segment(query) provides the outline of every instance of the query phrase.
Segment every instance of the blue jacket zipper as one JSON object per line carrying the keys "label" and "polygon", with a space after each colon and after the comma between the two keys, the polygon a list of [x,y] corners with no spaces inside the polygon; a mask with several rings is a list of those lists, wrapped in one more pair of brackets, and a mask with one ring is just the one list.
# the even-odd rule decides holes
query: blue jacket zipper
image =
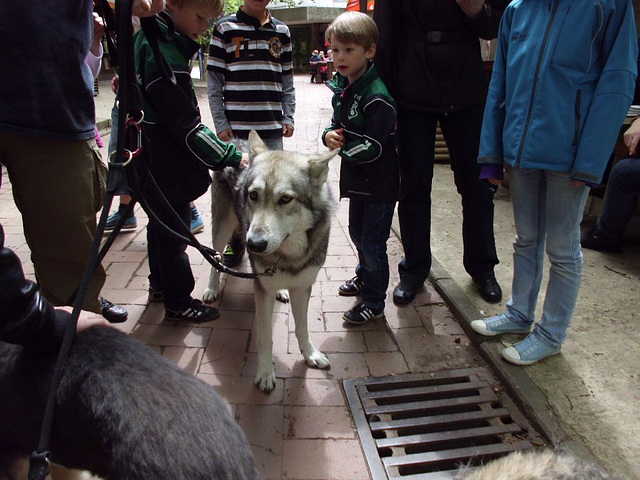
{"label": "blue jacket zipper", "polygon": [[537,89],[539,74],[541,66],[547,46],[550,33],[559,5],[559,0],[555,0],[553,8],[542,43],[534,77],[534,81],[530,98],[526,122],[516,160],[515,164],[515,168],[519,168],[519,166],[532,118],[532,111]]}

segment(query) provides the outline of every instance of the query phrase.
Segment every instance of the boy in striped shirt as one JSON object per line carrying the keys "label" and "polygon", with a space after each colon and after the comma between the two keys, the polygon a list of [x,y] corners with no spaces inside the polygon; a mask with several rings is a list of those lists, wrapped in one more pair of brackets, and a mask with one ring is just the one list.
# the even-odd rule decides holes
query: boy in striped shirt
{"label": "boy in striped shirt", "polygon": [[[271,0],[244,0],[243,4],[236,13],[219,20],[211,39],[207,69],[208,94],[210,107],[218,137],[226,142],[236,138],[247,140],[250,130],[256,130],[269,149],[283,150],[283,137],[292,137],[294,130],[295,95],[293,72],[291,35],[288,26],[274,18],[267,8]],[[236,231],[232,240],[225,250],[224,264],[232,268],[239,263],[244,252],[244,241]]]}

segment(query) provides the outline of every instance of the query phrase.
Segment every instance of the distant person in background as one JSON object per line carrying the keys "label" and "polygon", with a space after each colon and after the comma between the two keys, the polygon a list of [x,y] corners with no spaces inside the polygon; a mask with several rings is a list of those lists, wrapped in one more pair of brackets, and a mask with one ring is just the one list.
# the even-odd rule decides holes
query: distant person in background
{"label": "distant person in background", "polygon": [[326,82],[328,78],[328,73],[327,75],[328,69],[327,61],[326,59],[323,51],[320,51],[318,55],[319,59],[318,68],[318,72],[321,76],[321,81],[322,83]]}
{"label": "distant person in background", "polygon": [[318,63],[320,59],[318,50],[313,50],[311,56],[309,60],[309,69],[311,77],[310,79],[310,83],[315,83],[315,80],[318,73]]}
{"label": "distant person in background", "polygon": [[[551,3],[531,1],[512,2],[505,11],[498,38],[498,47],[484,117],[478,162],[481,166],[481,177],[495,186],[502,180],[504,164],[511,166],[509,182],[516,231],[512,293],[503,313],[489,318],[472,321],[471,327],[481,335],[492,336],[507,333],[527,334],[524,339],[503,350],[502,355],[506,361],[519,365],[529,365],[560,352],[575,308],[582,276],[582,253],[580,247],[580,228],[589,187],[600,182],[633,96],[637,75],[638,50],[633,8],[629,0],[613,0],[607,3],[591,0],[576,3],[562,0]],[[541,319],[535,324],[535,312],[543,274],[545,250],[550,263],[549,275]]]}
{"label": "distant person in background", "polygon": [[501,16],[509,0],[376,0],[374,18],[380,30],[380,41],[374,63],[393,97],[399,104],[397,128],[401,183],[398,211],[404,256],[398,267],[400,281],[393,293],[394,303],[403,304],[411,303],[428,276],[431,268],[431,194],[435,155],[436,125],[440,124],[450,155],[455,184],[462,201],[463,265],[483,299],[489,302],[499,302],[503,294],[494,274],[494,268],[498,263],[493,230],[493,199],[495,187],[479,180],[480,169],[477,158],[484,104],[487,90],[487,79],[478,38],[491,39],[496,37]]}

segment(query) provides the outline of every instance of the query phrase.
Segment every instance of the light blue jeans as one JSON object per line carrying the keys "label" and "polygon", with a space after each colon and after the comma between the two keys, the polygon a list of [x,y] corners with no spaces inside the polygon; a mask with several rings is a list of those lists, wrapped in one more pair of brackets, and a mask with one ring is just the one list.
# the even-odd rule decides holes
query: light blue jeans
{"label": "light blue jeans", "polygon": [[580,246],[580,225],[589,188],[585,186],[574,187],[568,172],[553,172],[545,170],[513,168],[510,175],[510,187],[516,231],[516,239],[514,245],[514,272],[511,297],[507,304],[508,316],[522,325],[531,325],[535,319],[535,310],[542,279],[545,247],[550,263],[549,278],[541,320],[536,325],[533,333],[537,338],[553,347],[559,346],[564,342],[577,299],[582,275],[582,254]]}

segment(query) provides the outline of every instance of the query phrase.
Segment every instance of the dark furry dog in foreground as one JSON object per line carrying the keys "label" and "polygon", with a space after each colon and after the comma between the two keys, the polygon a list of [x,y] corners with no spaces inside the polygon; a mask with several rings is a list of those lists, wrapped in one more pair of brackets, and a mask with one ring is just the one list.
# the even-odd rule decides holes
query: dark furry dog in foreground
{"label": "dark furry dog in foreground", "polygon": [[[52,461],[70,468],[86,470],[107,480],[178,480],[255,479],[259,478],[249,446],[243,433],[214,389],[181,369],[146,346],[115,329],[108,327],[93,327],[76,336],[58,392],[54,426],[50,446]],[[16,459],[33,451],[37,443],[47,395],[47,388],[55,362],[55,354],[44,356],[24,350],[20,347],[0,342],[0,480],[13,479],[11,470]]]}

